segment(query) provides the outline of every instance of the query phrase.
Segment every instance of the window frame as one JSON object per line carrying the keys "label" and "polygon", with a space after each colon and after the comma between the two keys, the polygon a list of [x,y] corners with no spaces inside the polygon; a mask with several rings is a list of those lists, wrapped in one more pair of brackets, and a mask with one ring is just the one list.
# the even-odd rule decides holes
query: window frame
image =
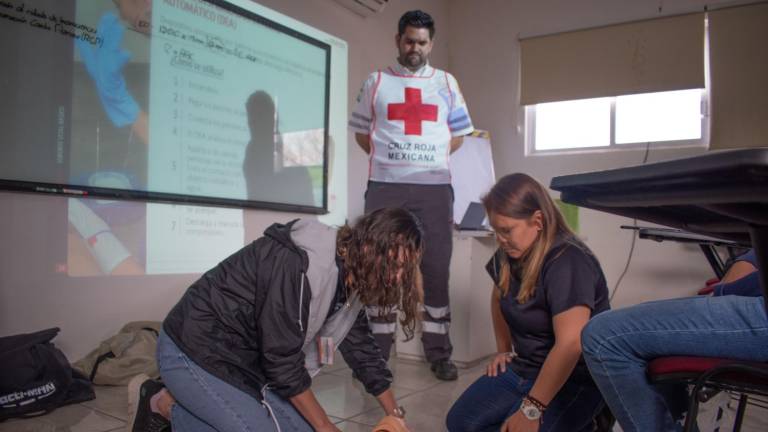
{"label": "window frame", "polygon": [[524,106],[524,126],[525,156],[538,156],[572,154],[587,154],[643,150],[649,146],[654,149],[695,148],[709,148],[710,121],[709,108],[709,88],[704,88],[701,93],[700,111],[701,115],[701,138],[697,139],[662,141],[640,142],[621,144],[616,144],[616,105],[617,97],[610,97],[610,143],[606,146],[575,147],[546,150],[535,149],[536,105]]}

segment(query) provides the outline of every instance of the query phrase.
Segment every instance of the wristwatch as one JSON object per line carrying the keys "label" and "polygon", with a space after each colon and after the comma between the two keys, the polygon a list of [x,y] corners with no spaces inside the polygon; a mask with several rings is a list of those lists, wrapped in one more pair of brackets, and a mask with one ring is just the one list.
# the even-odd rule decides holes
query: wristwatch
{"label": "wristwatch", "polygon": [[395,408],[394,409],[391,415],[398,418],[403,419],[405,418],[406,411],[405,411],[404,407],[400,406],[399,406]]}
{"label": "wristwatch", "polygon": [[543,404],[528,396],[527,396],[522,399],[520,410],[525,417],[529,420],[538,420],[540,421],[544,411],[546,408]]}

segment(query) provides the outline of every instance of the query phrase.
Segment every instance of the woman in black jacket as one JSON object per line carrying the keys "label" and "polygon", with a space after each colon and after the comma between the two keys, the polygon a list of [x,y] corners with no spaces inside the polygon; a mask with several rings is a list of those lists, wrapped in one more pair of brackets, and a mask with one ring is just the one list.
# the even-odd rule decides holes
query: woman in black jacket
{"label": "woman in black jacket", "polygon": [[311,379],[325,363],[329,365],[336,347],[368,392],[376,397],[387,415],[403,418],[390,387],[392,376],[369,330],[364,306],[378,306],[384,315],[396,308],[403,313],[402,326],[408,338],[412,337],[420,298],[418,267],[423,248],[421,227],[416,217],[404,209],[381,209],[362,217],[354,227],[331,228],[313,220],[297,220],[287,224],[272,224],[263,236],[226,259],[195,282],[165,319],[158,343],[157,357],[163,384],[141,377],[134,379],[129,389],[133,431],[162,430],[171,424],[175,430],[204,431],[268,430],[283,431],[338,431],[327,416],[310,389]]}

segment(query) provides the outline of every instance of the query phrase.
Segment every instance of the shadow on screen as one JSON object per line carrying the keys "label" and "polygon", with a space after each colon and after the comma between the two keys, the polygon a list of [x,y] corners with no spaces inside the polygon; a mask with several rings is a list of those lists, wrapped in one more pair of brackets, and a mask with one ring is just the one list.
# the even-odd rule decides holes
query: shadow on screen
{"label": "shadow on screen", "polygon": [[299,205],[316,206],[313,191],[313,183],[308,169],[304,166],[284,166],[283,159],[283,140],[278,128],[278,121],[276,108],[272,97],[264,91],[258,90],[251,94],[246,103],[246,111],[251,138],[246,148],[243,165],[248,200],[271,202],[290,202]]}

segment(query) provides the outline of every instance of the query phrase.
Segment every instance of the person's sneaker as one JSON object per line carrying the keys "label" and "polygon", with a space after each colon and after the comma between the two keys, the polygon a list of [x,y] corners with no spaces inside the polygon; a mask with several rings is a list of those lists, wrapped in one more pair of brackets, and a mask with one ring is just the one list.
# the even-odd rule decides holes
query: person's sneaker
{"label": "person's sneaker", "polygon": [[131,427],[130,432],[170,432],[171,428],[170,421],[158,413],[152,411],[150,405],[150,398],[164,388],[163,384],[155,380],[150,379],[146,374],[140,374],[131,379],[128,386],[129,417]]}
{"label": "person's sneaker", "polygon": [[445,359],[436,361],[431,363],[431,369],[437,379],[445,381],[452,381],[458,379],[458,372],[456,367],[453,362],[449,359]]}

